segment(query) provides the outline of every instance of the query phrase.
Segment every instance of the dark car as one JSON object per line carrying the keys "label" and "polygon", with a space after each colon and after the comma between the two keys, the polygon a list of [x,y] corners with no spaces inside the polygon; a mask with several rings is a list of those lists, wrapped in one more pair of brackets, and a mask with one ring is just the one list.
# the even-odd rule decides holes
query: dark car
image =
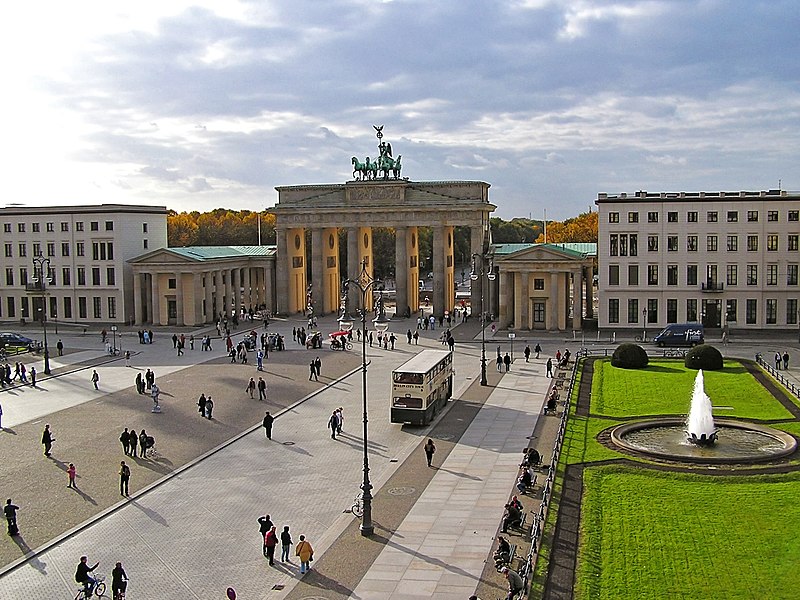
{"label": "dark car", "polygon": [[0,335],[0,347],[24,347],[29,348],[33,346],[34,340],[12,332],[2,332]]}

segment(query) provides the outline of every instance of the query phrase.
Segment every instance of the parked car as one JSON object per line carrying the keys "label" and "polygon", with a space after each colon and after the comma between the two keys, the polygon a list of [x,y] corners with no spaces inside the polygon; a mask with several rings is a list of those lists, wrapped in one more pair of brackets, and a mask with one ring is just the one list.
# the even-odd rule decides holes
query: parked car
{"label": "parked car", "polygon": [[15,347],[22,347],[31,348],[34,344],[34,340],[13,332],[2,332],[0,335],[0,347],[4,347],[8,346]]}

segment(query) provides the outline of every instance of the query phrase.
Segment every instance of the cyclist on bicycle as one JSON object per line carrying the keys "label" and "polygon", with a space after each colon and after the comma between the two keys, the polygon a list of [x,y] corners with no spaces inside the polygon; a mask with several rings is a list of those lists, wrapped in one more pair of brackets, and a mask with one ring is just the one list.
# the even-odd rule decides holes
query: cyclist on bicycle
{"label": "cyclist on bicycle", "polygon": [[114,569],[112,571],[112,588],[113,600],[119,600],[124,597],[126,591],[128,579],[125,571],[122,566],[121,562],[117,562]]}
{"label": "cyclist on bicycle", "polygon": [[88,556],[82,556],[76,570],[75,577],[76,582],[83,584],[86,596],[88,598],[92,596],[96,583],[96,581],[90,574],[96,569],[100,562],[94,563],[96,564],[90,567],[88,566]]}

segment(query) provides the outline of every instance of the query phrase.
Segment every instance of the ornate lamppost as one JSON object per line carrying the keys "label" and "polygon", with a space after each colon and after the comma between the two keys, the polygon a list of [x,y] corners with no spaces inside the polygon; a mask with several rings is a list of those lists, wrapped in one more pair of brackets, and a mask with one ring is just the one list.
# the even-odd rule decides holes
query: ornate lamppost
{"label": "ornate lamppost", "polygon": [[647,314],[648,313],[647,308],[643,308],[642,312],[643,316],[643,329],[642,342],[646,341]]}
{"label": "ornate lamppost", "polygon": [[49,276],[50,264],[50,259],[40,254],[33,257],[34,268],[33,287],[33,291],[38,291],[41,295],[41,320],[43,332],[44,352],[44,374],[51,375],[49,359],[49,353],[46,324],[47,319],[46,308],[46,284],[51,281]]}
{"label": "ornate lamppost", "polygon": [[[481,282],[480,305],[481,341],[481,374],[480,385],[484,386],[488,385],[486,366],[486,349],[485,344],[486,312],[484,307],[486,290],[488,286],[488,281],[493,281],[495,277],[493,261],[492,257],[488,255],[486,247],[483,254],[476,253],[472,254],[471,270],[469,275],[471,280],[476,281],[480,278]],[[478,266],[477,259],[481,259]],[[484,286],[484,277],[486,277],[486,281]]]}
{"label": "ornate lamppost", "polygon": [[[367,328],[367,319],[366,298],[380,282],[372,278],[367,271],[367,264],[365,259],[361,264],[361,271],[355,278],[345,280],[342,285],[339,323],[341,331],[352,331],[353,321],[348,315],[347,302],[349,286],[354,286],[361,294],[361,306],[357,312],[361,319],[362,365],[362,398],[363,420],[363,481],[361,486],[362,492],[363,512],[360,530],[363,536],[371,536],[374,532],[371,507],[372,497],[371,491],[372,487],[369,478],[368,433],[367,388],[367,358],[366,354]],[[378,297],[377,310],[377,316],[373,322],[376,329],[382,333],[388,329],[389,323],[384,310],[382,292]]]}

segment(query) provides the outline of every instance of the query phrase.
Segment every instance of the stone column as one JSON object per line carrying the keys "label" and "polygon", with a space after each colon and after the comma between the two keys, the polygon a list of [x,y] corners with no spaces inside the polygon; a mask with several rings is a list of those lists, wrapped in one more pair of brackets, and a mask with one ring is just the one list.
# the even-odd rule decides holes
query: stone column
{"label": "stone column", "polygon": [[485,308],[481,308],[481,300],[484,286],[486,280],[485,275],[481,277],[481,268],[485,274],[488,268],[488,264],[484,264],[483,243],[484,245],[484,232],[482,227],[472,227],[470,231],[470,249],[471,255],[474,259],[475,271],[478,275],[478,279],[471,282],[470,304],[473,317],[478,317],[481,310],[488,312],[489,301],[487,297],[483,296]]}
{"label": "stone column", "polygon": [[407,302],[412,315],[418,314],[419,309],[419,280],[420,280],[419,267],[418,226],[410,226],[406,228],[406,256],[407,278],[408,283],[407,288]]}
{"label": "stone column", "polygon": [[501,280],[500,287],[498,329],[502,329],[508,327],[512,320],[514,312],[513,300],[514,290],[514,273],[506,270],[501,270],[500,275]]}
{"label": "stone column", "polygon": [[583,273],[583,269],[582,267],[573,272],[573,322],[572,324],[573,330],[582,330],[582,289],[583,283],[582,279]]}
{"label": "stone column", "polygon": [[[359,227],[349,227],[347,230],[347,268],[346,279],[356,279],[360,271],[359,256],[359,242],[358,238],[359,232]],[[360,299],[360,292],[351,286],[348,291],[347,308],[352,314],[359,307]]]}
{"label": "stone column", "polygon": [[151,312],[153,325],[161,325],[161,302],[159,286],[159,273],[156,272],[151,274],[151,296],[152,310]]}
{"label": "stone column", "polygon": [[340,282],[339,261],[339,240],[337,228],[325,228],[322,233],[322,274],[321,297],[318,301],[318,310],[323,314],[337,313],[339,306]]}
{"label": "stone column", "polygon": [[585,309],[585,314],[587,319],[594,319],[593,290],[593,272],[591,267],[587,267],[584,276],[584,285],[585,289],[584,293]]}
{"label": "stone column", "polygon": [[276,279],[274,270],[277,265],[277,261],[276,263],[268,263],[267,267],[264,268],[263,279],[264,277],[263,287],[264,299],[263,301],[268,311],[276,312],[277,300],[274,291],[274,285]]}
{"label": "stone column", "polygon": [[192,323],[186,323],[195,326],[203,324],[203,302],[202,273],[196,272],[191,273],[193,294],[192,295]]}
{"label": "stone column", "polygon": [[518,303],[517,310],[519,317],[515,317],[515,324],[517,329],[530,329],[529,313],[530,299],[529,276],[528,270],[520,272],[520,285],[519,290],[516,295],[517,298],[514,304]]}
{"label": "stone column", "polygon": [[547,327],[548,331],[559,331],[559,312],[560,308],[559,303],[558,282],[559,274],[556,272],[551,272],[550,277],[549,299],[547,311]]}
{"label": "stone column", "polygon": [[407,249],[407,228],[404,226],[395,227],[395,279],[396,301],[396,315],[401,317],[406,315],[410,309],[408,301],[409,289],[409,280],[408,276],[409,268],[409,263]]}
{"label": "stone column", "polygon": [[134,271],[134,306],[135,324],[138,325],[142,324],[143,320],[142,291],[142,280],[143,274],[135,270]]}
{"label": "stone column", "polygon": [[445,227],[436,224],[433,228],[432,248],[433,260],[433,314],[436,316],[443,314],[445,309],[445,251],[446,237]]}
{"label": "stone column", "polygon": [[324,278],[323,273],[325,269],[324,265],[323,248],[323,228],[316,227],[311,230],[311,279],[312,295],[315,313],[319,316],[324,315]]}
{"label": "stone column", "polygon": [[306,265],[305,228],[300,227],[287,230],[287,246],[288,304],[287,309],[291,315],[305,310],[307,300],[306,298],[307,288]]}
{"label": "stone column", "polygon": [[243,302],[248,310],[252,308],[253,302],[253,290],[252,288],[253,284],[252,279],[251,268],[249,264],[244,268],[244,295]]}
{"label": "stone column", "polygon": [[178,271],[174,273],[176,281],[176,286],[175,290],[176,296],[176,326],[184,326],[184,299],[183,288],[182,273]]}
{"label": "stone column", "polygon": [[204,273],[205,285],[205,309],[203,323],[214,323],[216,320],[213,310],[213,281],[214,271],[208,271]]}
{"label": "stone column", "polygon": [[272,308],[278,313],[284,315],[288,314],[289,285],[288,268],[290,259],[287,243],[287,230],[284,228],[276,228],[276,257],[275,261],[276,275],[276,305]]}

